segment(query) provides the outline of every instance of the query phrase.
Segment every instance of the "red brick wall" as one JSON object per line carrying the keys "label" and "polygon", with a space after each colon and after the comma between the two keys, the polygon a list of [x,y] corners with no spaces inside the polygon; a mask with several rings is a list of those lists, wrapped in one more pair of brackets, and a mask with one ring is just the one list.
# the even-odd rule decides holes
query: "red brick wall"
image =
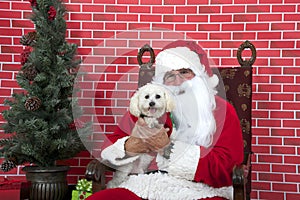
{"label": "red brick wall", "polygon": [[[85,107],[86,111],[98,115],[95,119],[95,130],[94,139],[101,143],[103,137],[101,133],[106,132],[111,132],[117,119],[126,109],[131,91],[136,88],[137,74],[137,66],[136,55],[137,51],[143,44],[148,43],[157,51],[166,43],[172,40],[190,38],[195,40],[203,46],[217,66],[237,66],[236,51],[239,45],[245,40],[249,40],[257,47],[257,59],[254,65],[253,90],[253,149],[252,198],[257,199],[285,199],[290,200],[300,198],[300,177],[299,173],[300,153],[299,145],[300,141],[299,111],[300,73],[300,12],[299,0],[157,0],[65,0],[69,11],[67,15],[68,27],[67,37],[69,41],[77,43],[79,47],[78,52],[84,62],[81,69],[90,73],[82,84],[85,88],[82,92],[81,102]],[[14,78],[20,68],[19,55],[23,48],[19,43],[20,36],[34,28],[27,18],[31,11],[28,1],[0,1],[0,68],[0,110],[6,109],[2,104],[4,99],[11,96],[11,92],[19,90]],[[84,174],[84,167],[90,159],[89,152],[85,152],[67,162],[73,167],[69,174],[70,181],[74,183],[77,177]],[[2,175],[23,178],[21,168]],[[94,156],[99,151],[95,147]]]}

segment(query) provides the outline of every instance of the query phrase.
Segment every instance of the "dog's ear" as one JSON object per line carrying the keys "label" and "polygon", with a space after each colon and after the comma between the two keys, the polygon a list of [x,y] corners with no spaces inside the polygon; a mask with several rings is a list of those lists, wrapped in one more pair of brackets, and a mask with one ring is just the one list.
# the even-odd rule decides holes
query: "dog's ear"
{"label": "dog's ear", "polygon": [[140,92],[136,91],[136,93],[131,97],[130,102],[129,110],[131,114],[137,117],[139,117],[141,113],[139,109],[139,97],[138,99],[139,94],[138,93]]}
{"label": "dog's ear", "polygon": [[166,112],[170,112],[174,110],[175,108],[175,101],[171,96],[168,91],[165,91],[164,94],[165,94],[166,104]]}

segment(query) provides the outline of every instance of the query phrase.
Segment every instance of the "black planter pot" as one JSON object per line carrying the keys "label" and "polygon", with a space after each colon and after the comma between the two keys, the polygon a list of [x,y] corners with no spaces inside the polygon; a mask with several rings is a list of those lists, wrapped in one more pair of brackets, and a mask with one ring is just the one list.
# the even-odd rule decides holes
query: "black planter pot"
{"label": "black planter pot", "polygon": [[66,178],[67,176],[67,172],[70,168],[67,166],[43,167],[31,166],[27,166],[22,169],[26,172],[26,177],[27,181],[31,182],[30,196],[30,200],[63,200],[67,193],[68,186]]}

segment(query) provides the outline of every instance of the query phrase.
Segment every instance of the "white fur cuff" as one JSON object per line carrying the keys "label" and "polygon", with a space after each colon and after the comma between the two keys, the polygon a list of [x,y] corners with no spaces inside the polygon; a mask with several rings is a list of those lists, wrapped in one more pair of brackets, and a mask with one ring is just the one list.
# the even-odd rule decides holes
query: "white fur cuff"
{"label": "white fur cuff", "polygon": [[188,180],[194,180],[194,175],[195,175],[200,157],[200,147],[195,145],[188,144],[180,141],[175,141],[173,147],[171,155],[170,153],[169,165],[166,170],[167,170],[169,174],[175,176],[187,179]]}
{"label": "white fur cuff", "polygon": [[102,151],[101,156],[103,160],[104,161],[108,161],[112,164],[118,166],[119,166],[131,163],[139,158],[138,154],[137,156],[129,157],[125,158],[126,154],[124,146],[126,141],[129,137],[130,136],[127,136],[117,140],[115,143],[110,146],[109,146]]}

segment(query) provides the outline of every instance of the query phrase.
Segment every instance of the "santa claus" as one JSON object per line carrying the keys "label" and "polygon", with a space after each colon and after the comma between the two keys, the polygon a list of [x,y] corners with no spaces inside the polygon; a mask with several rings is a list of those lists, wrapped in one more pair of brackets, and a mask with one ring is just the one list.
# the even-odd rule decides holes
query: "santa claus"
{"label": "santa claus", "polygon": [[[135,136],[143,133],[134,132],[135,137],[131,136],[135,126],[139,123],[137,118],[127,112],[113,134],[107,136],[108,141],[101,155],[103,161],[112,165],[117,169],[126,171],[128,175],[124,177],[115,177],[109,185],[113,188],[101,191],[92,195],[87,199],[123,199],[175,200],[210,199],[232,199],[232,170],[235,164],[240,164],[243,160],[243,145],[242,134],[238,117],[234,109],[228,102],[217,96],[215,88],[218,83],[218,77],[212,73],[205,51],[195,42],[177,41],[168,45],[157,55],[156,60],[154,83],[163,85],[170,90],[176,100],[176,108],[174,112],[165,114],[160,120],[164,127],[148,138],[140,138]],[[126,168],[137,160],[140,154],[148,153],[153,156],[157,167],[156,172],[135,174],[135,168]]]}

